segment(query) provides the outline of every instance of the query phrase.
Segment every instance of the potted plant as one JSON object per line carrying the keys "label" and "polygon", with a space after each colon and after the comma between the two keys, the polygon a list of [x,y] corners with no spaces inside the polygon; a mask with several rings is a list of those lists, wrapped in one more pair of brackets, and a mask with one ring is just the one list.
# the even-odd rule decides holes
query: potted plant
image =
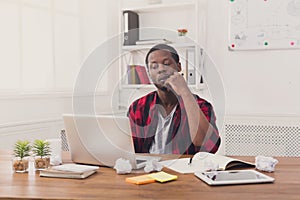
{"label": "potted plant", "polygon": [[29,162],[28,158],[31,148],[30,142],[26,140],[23,141],[19,140],[15,143],[13,151],[14,155],[13,164],[13,169],[15,172],[19,172],[23,173],[28,171]]}
{"label": "potted plant", "polygon": [[188,30],[184,28],[185,29],[180,29],[176,30],[178,31],[178,36],[186,36],[186,35],[188,31]]}
{"label": "potted plant", "polygon": [[178,35],[178,42],[184,43],[187,42],[187,38],[185,37],[188,31],[188,30],[184,28],[182,29],[177,29]]}
{"label": "potted plant", "polygon": [[32,150],[35,156],[34,162],[35,168],[36,170],[40,170],[48,168],[50,165],[50,159],[51,151],[50,144],[48,141],[44,140],[35,140],[33,144]]}

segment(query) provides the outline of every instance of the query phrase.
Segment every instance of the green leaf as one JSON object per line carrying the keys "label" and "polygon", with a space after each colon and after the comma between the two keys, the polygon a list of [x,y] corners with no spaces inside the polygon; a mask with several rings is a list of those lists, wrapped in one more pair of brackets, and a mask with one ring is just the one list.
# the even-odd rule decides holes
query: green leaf
{"label": "green leaf", "polygon": [[51,151],[50,144],[48,141],[42,140],[35,140],[33,144],[33,149],[32,149],[35,155],[38,156],[42,157],[45,156],[49,156],[51,155]]}
{"label": "green leaf", "polygon": [[26,140],[23,141],[19,140],[15,143],[13,151],[14,152],[14,156],[19,157],[22,159],[27,156],[29,156],[29,153],[31,149],[30,142]]}

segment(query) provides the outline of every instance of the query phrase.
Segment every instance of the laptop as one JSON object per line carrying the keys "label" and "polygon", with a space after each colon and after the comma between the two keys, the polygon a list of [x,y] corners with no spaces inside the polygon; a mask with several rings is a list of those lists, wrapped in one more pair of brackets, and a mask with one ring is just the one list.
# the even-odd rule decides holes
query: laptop
{"label": "laptop", "polygon": [[147,161],[151,159],[161,160],[159,157],[145,156],[139,156],[135,154],[133,142],[131,134],[129,119],[124,116],[98,115],[93,116],[91,115],[80,115],[64,114],[63,119],[66,131],[67,140],[70,148],[71,158],[73,162],[83,164],[89,164],[103,166],[113,167],[117,159],[121,158],[129,160],[134,170],[144,167]]}

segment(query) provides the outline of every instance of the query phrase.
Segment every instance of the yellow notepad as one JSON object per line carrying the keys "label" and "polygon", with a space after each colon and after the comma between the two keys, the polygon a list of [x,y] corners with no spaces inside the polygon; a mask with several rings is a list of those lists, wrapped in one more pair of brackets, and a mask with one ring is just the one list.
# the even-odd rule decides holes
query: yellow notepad
{"label": "yellow notepad", "polygon": [[156,180],[157,181],[161,182],[165,182],[175,180],[178,178],[176,175],[172,175],[162,171],[160,172],[154,173],[147,175],[150,177]]}
{"label": "yellow notepad", "polygon": [[149,175],[141,175],[139,176],[138,176],[126,178],[126,182],[132,183],[140,185],[140,184],[144,184],[151,183],[155,182],[155,179],[150,177]]}

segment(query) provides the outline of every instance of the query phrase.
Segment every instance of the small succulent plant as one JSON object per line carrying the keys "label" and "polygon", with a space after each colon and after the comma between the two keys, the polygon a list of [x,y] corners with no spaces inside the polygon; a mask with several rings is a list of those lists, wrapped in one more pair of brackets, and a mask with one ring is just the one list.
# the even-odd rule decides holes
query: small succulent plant
{"label": "small succulent plant", "polygon": [[51,152],[50,143],[48,141],[42,140],[35,140],[33,144],[33,145],[32,149],[34,154],[37,156],[43,157],[48,156],[52,155],[51,154]]}
{"label": "small succulent plant", "polygon": [[29,165],[28,164],[28,159],[24,159],[31,155],[30,154],[31,146],[29,141],[26,140],[22,141],[20,140],[16,142],[13,149],[13,154],[15,157],[13,161],[13,170],[16,172],[22,172],[22,173],[27,171]]}
{"label": "small succulent plant", "polygon": [[48,168],[50,165],[50,159],[51,151],[50,144],[48,141],[44,140],[35,140],[33,144],[32,150],[35,156],[36,156],[35,161],[35,167],[37,170],[42,169]]}
{"label": "small succulent plant", "polygon": [[14,156],[20,158],[21,160],[25,157],[29,156],[30,155],[29,153],[31,149],[31,147],[30,142],[25,140],[26,141],[22,141],[20,140],[16,142],[14,146],[13,153],[14,151]]}

